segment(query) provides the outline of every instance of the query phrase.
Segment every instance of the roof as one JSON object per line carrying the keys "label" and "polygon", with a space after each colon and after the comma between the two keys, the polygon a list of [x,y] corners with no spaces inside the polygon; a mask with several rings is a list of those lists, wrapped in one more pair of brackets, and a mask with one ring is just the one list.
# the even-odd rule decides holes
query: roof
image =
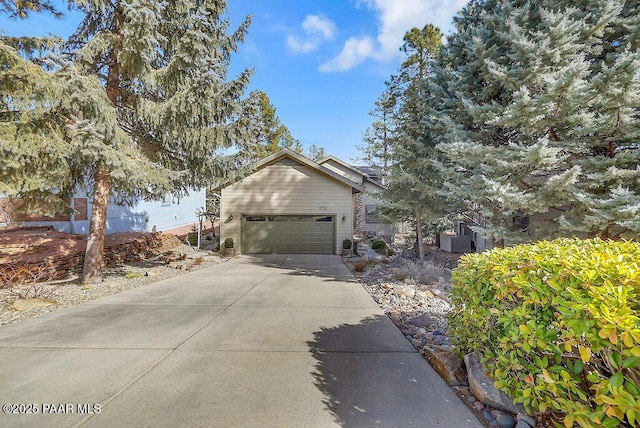
{"label": "roof", "polygon": [[354,168],[361,171],[365,174],[369,176],[376,177],[384,176],[388,175],[380,168],[375,166],[355,166],[351,168]]}
{"label": "roof", "polygon": [[375,177],[386,176],[387,174],[381,169],[377,167],[371,166],[355,166],[348,164],[340,159],[332,155],[326,157],[318,162],[321,165],[329,161],[333,161],[338,164],[355,172],[363,176],[364,180],[368,181],[379,187],[384,189],[385,185],[379,180],[371,177]]}
{"label": "roof", "polygon": [[[289,158],[322,174],[352,188],[353,193],[359,193],[364,190],[362,186],[334,172],[329,169],[294,151],[286,148],[285,148],[259,161],[255,166],[252,174],[266,167],[276,163],[285,158]],[[219,190],[234,183],[227,183],[214,190]]]}
{"label": "roof", "polygon": [[386,187],[381,181],[374,179],[373,179],[369,177],[365,177],[365,180],[374,184],[383,189],[387,188]]}
{"label": "roof", "polygon": [[348,164],[340,159],[332,155],[326,157],[318,162],[321,165],[331,160],[341,165],[342,166],[347,168],[365,177],[367,176],[367,173],[358,168]]}

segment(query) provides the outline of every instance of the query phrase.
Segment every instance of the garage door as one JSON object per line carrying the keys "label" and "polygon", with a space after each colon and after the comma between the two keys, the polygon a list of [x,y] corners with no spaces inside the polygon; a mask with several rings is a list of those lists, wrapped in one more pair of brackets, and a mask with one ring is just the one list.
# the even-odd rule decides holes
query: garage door
{"label": "garage door", "polygon": [[313,215],[293,216],[275,216],[245,215],[242,219],[241,232],[242,254],[278,253],[283,254],[291,253],[306,254],[334,254],[335,248],[335,238],[334,223],[336,219],[332,216]]}

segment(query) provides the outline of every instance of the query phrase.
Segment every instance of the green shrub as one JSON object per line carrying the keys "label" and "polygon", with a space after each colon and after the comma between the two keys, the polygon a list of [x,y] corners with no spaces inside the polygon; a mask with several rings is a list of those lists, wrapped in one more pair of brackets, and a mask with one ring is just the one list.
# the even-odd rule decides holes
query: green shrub
{"label": "green shrub", "polygon": [[358,255],[357,254],[358,241],[354,241],[353,244],[353,248],[354,254]]}
{"label": "green shrub", "polygon": [[234,248],[234,243],[233,238],[226,238],[224,242],[224,247],[227,248]]}
{"label": "green shrub", "polygon": [[347,250],[351,248],[352,244],[351,240],[349,239],[344,239],[343,242],[343,249]]}
{"label": "green shrub", "polygon": [[374,250],[383,249],[387,246],[386,245],[385,241],[376,239],[375,238],[372,242],[371,248]]}
{"label": "green shrub", "polygon": [[567,426],[616,426],[622,423],[637,426],[640,412],[640,243],[593,240],[559,239],[463,256],[453,275],[453,312],[450,318],[450,333],[453,343],[461,354],[478,349],[485,354],[484,362],[496,381],[495,385],[530,410],[543,413],[551,412]]}
{"label": "green shrub", "polygon": [[198,242],[198,231],[194,224],[193,226],[192,224],[190,231],[191,230],[187,237],[187,239],[188,243],[192,246],[196,246]]}

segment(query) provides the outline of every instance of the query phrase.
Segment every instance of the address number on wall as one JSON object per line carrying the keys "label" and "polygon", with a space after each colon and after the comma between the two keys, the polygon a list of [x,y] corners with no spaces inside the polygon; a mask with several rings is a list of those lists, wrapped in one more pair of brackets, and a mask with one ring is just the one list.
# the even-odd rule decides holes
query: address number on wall
{"label": "address number on wall", "polygon": [[321,211],[325,211],[327,210],[327,206],[319,206],[319,210]]}

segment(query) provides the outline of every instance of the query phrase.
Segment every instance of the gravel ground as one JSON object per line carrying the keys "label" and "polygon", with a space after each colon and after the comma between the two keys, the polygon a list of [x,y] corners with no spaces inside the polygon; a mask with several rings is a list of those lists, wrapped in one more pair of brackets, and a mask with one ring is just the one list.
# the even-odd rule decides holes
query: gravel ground
{"label": "gravel ground", "polygon": [[0,325],[8,324],[28,318],[37,316],[63,308],[94,300],[104,296],[111,295],[197,270],[210,267],[221,263],[229,259],[212,252],[197,250],[185,244],[181,245],[143,262],[103,270],[103,281],[98,284],[85,285],[77,277],[55,282],[0,290]]}
{"label": "gravel ground", "polygon": [[422,263],[406,259],[401,254],[389,258],[383,262],[369,263],[361,273],[354,268],[358,258],[352,258],[344,260],[347,266],[382,309],[419,351],[427,344],[437,345],[446,349],[450,348],[446,315],[452,309],[448,299],[451,289],[450,280],[451,270],[429,261]]}

